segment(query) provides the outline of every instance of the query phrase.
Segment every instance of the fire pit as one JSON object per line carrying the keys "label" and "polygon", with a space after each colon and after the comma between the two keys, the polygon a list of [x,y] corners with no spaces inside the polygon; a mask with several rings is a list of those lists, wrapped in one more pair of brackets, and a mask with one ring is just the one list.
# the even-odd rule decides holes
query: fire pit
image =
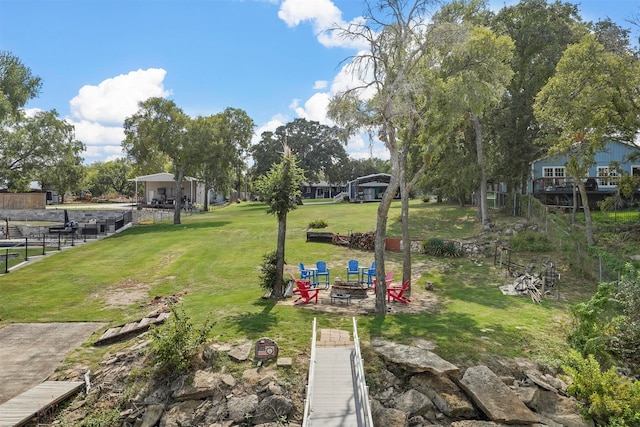
{"label": "fire pit", "polygon": [[347,283],[340,281],[342,280],[337,279],[332,286],[331,291],[332,294],[349,294],[354,299],[360,299],[367,298],[367,294],[368,286],[357,283]]}

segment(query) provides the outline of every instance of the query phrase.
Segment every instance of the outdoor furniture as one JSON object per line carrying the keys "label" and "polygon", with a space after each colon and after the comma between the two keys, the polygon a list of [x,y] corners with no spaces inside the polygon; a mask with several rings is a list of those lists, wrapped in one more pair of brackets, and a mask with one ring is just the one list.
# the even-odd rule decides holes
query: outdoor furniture
{"label": "outdoor furniture", "polygon": [[365,279],[364,281],[364,275],[366,275],[366,283],[370,288],[373,284],[374,279],[375,281],[376,271],[376,263],[377,262],[373,261],[370,267],[369,267],[363,272],[363,276],[362,279],[364,283]]}
{"label": "outdoor furniture", "polygon": [[387,288],[387,302],[391,302],[391,300],[400,302],[405,304],[412,301],[410,299],[404,296],[404,292],[407,290],[411,280],[406,280],[402,286],[403,287],[391,287]]}
{"label": "outdoor furniture", "polygon": [[[394,276],[394,272],[392,271],[390,271],[386,273],[385,278],[385,284],[387,289],[389,289]],[[376,292],[377,286],[377,279],[374,279],[373,282],[374,293]]]}
{"label": "outdoor furniture", "polygon": [[359,267],[359,264],[357,260],[349,260],[348,263],[346,270],[347,277],[346,278],[347,283],[351,282],[350,281],[350,277],[354,275],[356,276],[358,284],[359,283],[361,282],[361,275]]}
{"label": "outdoor furniture", "polygon": [[291,292],[295,294],[299,293],[298,288],[301,287],[310,288],[311,285],[310,280],[306,279],[297,279],[291,272],[291,277],[292,281],[296,284],[296,288]]}
{"label": "outdoor furniture", "polygon": [[333,305],[335,301],[341,300],[342,301],[346,301],[348,306],[349,304],[350,306],[351,298],[351,294],[333,293],[330,295],[331,301],[329,302]]}
{"label": "outdoor furniture", "polygon": [[323,282],[325,285],[325,289],[328,289],[330,285],[330,270],[327,266],[325,261],[318,261],[316,264],[315,281],[318,285],[320,283],[320,279],[324,277]]}
{"label": "outdoor furniture", "polygon": [[308,280],[312,283],[314,281],[313,272],[312,270],[305,268],[304,264],[303,263],[299,263],[300,275],[300,279],[304,280]]}
{"label": "outdoor furniture", "polygon": [[306,304],[311,301],[315,300],[316,305],[318,301],[318,297],[319,289],[311,289],[307,287],[303,284],[299,284],[296,282],[298,286],[296,290],[300,296],[295,300],[294,299],[294,304],[301,300],[301,304]]}

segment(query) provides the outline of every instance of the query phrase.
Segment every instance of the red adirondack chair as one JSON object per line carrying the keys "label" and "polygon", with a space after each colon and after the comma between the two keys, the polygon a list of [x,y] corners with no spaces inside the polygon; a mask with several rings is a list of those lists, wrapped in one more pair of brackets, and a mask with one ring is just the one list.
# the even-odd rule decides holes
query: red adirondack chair
{"label": "red adirondack chair", "polygon": [[296,303],[300,300],[302,304],[306,304],[312,300],[314,300],[317,305],[319,289],[312,289],[303,284],[297,286],[297,288],[294,292],[301,295],[293,302]]}
{"label": "red adirondack chair", "polygon": [[293,289],[292,293],[297,294],[299,294],[299,288],[302,287],[309,289],[311,285],[311,284],[310,280],[306,279],[299,279],[294,276],[291,272],[291,277],[292,281],[296,284],[296,288],[294,289]]}
{"label": "red adirondack chair", "polygon": [[407,303],[412,301],[403,295],[408,288],[411,280],[407,280],[401,287],[391,287],[387,288],[387,302],[391,302],[391,300],[397,301],[403,303]]}
{"label": "red adirondack chair", "polygon": [[[394,272],[392,271],[390,271],[386,273],[385,278],[385,282],[387,290],[389,288],[394,276]],[[377,286],[377,279],[374,279],[373,281],[373,285],[374,293],[376,292]]]}

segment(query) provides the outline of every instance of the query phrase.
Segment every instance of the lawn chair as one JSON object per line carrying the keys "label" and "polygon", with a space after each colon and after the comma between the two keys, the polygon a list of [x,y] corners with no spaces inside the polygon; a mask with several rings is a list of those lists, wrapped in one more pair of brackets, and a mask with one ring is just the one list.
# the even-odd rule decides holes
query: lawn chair
{"label": "lawn chair", "polygon": [[360,283],[360,275],[359,264],[357,260],[349,260],[348,263],[347,270],[346,275],[347,273],[346,280],[348,284],[350,282],[349,277],[355,274],[357,278],[357,282]]}
{"label": "lawn chair", "polygon": [[294,300],[294,304],[300,300],[302,304],[306,304],[315,298],[315,302],[317,305],[319,289],[312,289],[301,283],[297,287],[296,291],[293,291],[301,296]]}
{"label": "lawn chair", "polygon": [[294,294],[300,293],[299,292],[298,288],[302,287],[305,288],[309,289],[311,286],[310,280],[306,279],[299,279],[294,276],[292,272],[291,274],[291,279],[292,281],[296,286],[295,290],[294,288],[292,292]]}
{"label": "lawn chair", "polygon": [[391,300],[400,302],[405,304],[412,301],[403,295],[408,288],[411,280],[406,280],[402,286],[403,287],[391,287],[387,288],[387,302],[391,302]]}
{"label": "lawn chair", "polygon": [[303,263],[299,263],[300,275],[300,279],[303,280],[307,280],[311,282],[313,279],[313,275],[312,271],[305,268]]}
{"label": "lawn chair", "polygon": [[[363,273],[363,274],[367,276],[366,282],[369,288],[372,286],[375,279],[376,273],[376,263],[377,262],[373,261],[370,268]],[[362,279],[363,279],[364,282],[364,276]]]}
{"label": "lawn chair", "polygon": [[318,284],[320,283],[320,278],[324,278],[323,282],[325,285],[325,289],[328,289],[330,285],[330,270],[327,266],[325,261],[318,261],[316,264],[315,279]]}
{"label": "lawn chair", "polygon": [[[394,272],[392,271],[390,271],[386,273],[385,277],[385,281],[386,289],[388,289],[391,287],[390,285],[392,281],[394,276]],[[376,292],[377,286],[377,279],[374,279],[373,282],[374,293]]]}

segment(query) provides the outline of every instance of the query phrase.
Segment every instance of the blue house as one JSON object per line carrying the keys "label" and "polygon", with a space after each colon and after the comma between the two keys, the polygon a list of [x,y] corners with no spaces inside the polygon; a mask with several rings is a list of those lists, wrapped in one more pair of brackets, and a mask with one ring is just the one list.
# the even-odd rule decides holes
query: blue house
{"label": "blue house", "polygon": [[320,181],[315,183],[305,182],[302,183],[301,196],[304,199],[321,199],[332,198],[337,195],[345,191],[346,187],[340,184],[330,184],[325,181]]}
{"label": "blue house", "polygon": [[[612,161],[618,162],[622,171],[634,176],[640,176],[640,147],[631,143],[615,140],[610,140],[606,144],[604,149],[596,153],[593,164],[584,180],[591,206],[595,206],[596,201],[602,200],[616,192],[617,188],[617,172],[610,167]],[[567,156],[549,156],[534,161],[531,165],[531,174],[527,186],[527,193],[532,194],[546,205],[573,206],[573,180],[568,174],[566,168],[568,160]]]}

